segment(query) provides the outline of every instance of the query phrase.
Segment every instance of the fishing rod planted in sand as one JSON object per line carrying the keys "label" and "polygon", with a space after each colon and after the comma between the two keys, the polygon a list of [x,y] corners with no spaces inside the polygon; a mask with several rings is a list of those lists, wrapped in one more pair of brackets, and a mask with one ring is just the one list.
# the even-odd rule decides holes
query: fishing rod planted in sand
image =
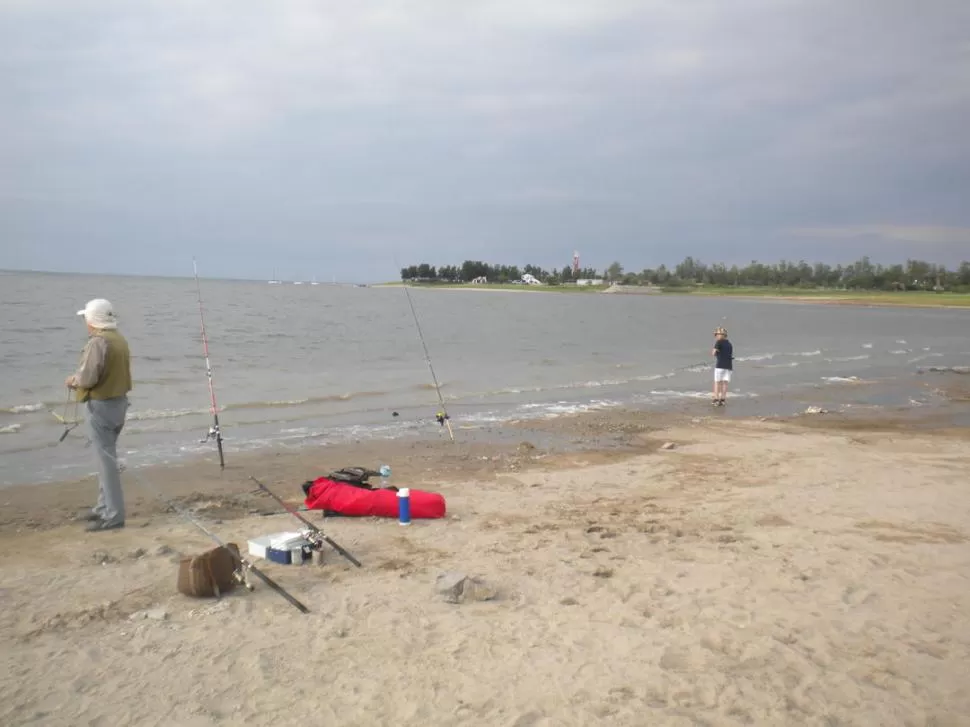
{"label": "fishing rod planted in sand", "polygon": [[193,267],[195,280],[197,288],[204,356],[210,396],[211,410],[213,417],[213,425],[201,442],[206,442],[213,438],[216,440],[221,470],[225,468],[225,463],[223,449],[223,441],[218,416],[218,409],[215,396],[213,382],[204,317],[201,289],[199,281],[196,262],[193,257]]}
{"label": "fishing rod planted in sand", "polygon": [[407,281],[403,281],[403,286],[415,323],[418,334],[423,347],[426,359],[432,378],[438,398],[441,409],[437,417],[439,424],[446,424],[452,442],[456,441],[454,435],[450,422],[450,418],[447,412],[441,392],[440,387],[422,331],[417,314],[409,293]]}

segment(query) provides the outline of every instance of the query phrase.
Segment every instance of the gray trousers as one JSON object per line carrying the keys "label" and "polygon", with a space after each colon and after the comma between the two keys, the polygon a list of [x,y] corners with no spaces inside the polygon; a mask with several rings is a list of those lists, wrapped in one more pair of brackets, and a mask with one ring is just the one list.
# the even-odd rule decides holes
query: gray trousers
{"label": "gray trousers", "polygon": [[124,426],[129,401],[126,396],[116,398],[103,400],[89,400],[86,405],[88,414],[87,420],[90,437],[99,463],[99,498],[94,511],[103,521],[112,524],[125,522],[125,510],[116,448],[117,440]]}

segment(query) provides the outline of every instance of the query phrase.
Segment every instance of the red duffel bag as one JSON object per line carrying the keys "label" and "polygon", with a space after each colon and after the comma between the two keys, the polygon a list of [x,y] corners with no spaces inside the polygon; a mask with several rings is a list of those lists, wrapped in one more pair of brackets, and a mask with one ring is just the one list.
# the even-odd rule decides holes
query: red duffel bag
{"label": "red duffel bag", "polygon": [[[394,490],[384,489],[366,489],[322,477],[313,481],[306,494],[305,504],[308,509],[329,511],[346,516],[368,516],[398,518],[397,494]],[[446,510],[445,500],[441,494],[410,489],[410,514],[412,519],[434,519],[444,517]]]}

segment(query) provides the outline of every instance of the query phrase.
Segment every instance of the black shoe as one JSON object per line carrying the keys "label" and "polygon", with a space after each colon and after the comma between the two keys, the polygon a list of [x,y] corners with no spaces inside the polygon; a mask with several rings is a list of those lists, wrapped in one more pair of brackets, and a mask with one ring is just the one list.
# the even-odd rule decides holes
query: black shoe
{"label": "black shoe", "polygon": [[110,523],[100,518],[98,518],[88,524],[85,529],[88,532],[97,532],[107,530],[124,528],[125,525],[124,521],[114,523]]}

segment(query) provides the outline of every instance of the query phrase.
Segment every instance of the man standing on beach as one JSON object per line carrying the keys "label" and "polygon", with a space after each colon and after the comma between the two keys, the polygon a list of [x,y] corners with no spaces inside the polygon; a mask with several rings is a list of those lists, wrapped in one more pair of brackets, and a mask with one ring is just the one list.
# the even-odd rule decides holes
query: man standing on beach
{"label": "man standing on beach", "polygon": [[727,388],[731,378],[733,367],[733,347],[727,336],[726,328],[718,327],[715,331],[715,343],[711,353],[715,358],[713,401],[714,406],[724,406],[726,402]]}
{"label": "man standing on beach", "polygon": [[75,391],[77,401],[86,403],[88,427],[99,463],[99,496],[97,506],[81,517],[89,522],[86,531],[93,532],[121,528],[125,523],[125,510],[116,448],[117,440],[124,426],[128,404],[127,394],[132,388],[129,347],[126,340],[117,330],[117,321],[110,302],[103,299],[95,299],[88,302],[84,309],[76,313],[85,317],[89,338],[82,354],[78,370],[66,379],[66,385]]}

